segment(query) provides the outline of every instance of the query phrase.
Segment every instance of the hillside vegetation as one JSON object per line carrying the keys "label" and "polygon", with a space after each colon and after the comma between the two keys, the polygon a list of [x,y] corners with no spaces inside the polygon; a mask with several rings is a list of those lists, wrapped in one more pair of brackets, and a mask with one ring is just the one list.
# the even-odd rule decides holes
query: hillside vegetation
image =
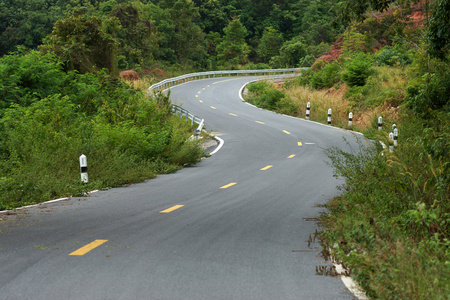
{"label": "hillside vegetation", "polygon": [[[189,140],[192,130],[189,125],[173,117],[168,97],[158,94],[148,96],[145,89],[155,81],[189,72],[207,70],[312,67],[299,77],[280,86],[267,82],[259,82],[248,86],[248,100],[263,108],[305,118],[306,104],[311,103],[311,120],[327,123],[327,109],[332,108],[332,125],[363,132],[368,137],[390,146],[389,134],[395,123],[399,133],[398,145],[392,152],[379,146],[358,148],[349,154],[334,148],[325,150],[336,175],[345,178],[342,194],[325,205],[326,213],[320,219],[322,244],[373,299],[447,299],[450,292],[450,35],[450,0],[402,0],[394,1],[372,0],[230,0],[146,0],[136,1],[114,0],[0,0],[0,188],[0,209],[7,209],[69,195],[79,195],[91,190],[141,181],[197,161],[204,154],[198,144]],[[81,184],[78,159],[82,153],[88,158],[90,184]],[[126,82],[119,77],[119,72],[133,69],[141,80]],[[377,128],[380,115],[384,118],[382,131]],[[352,125],[347,124],[350,111],[354,116]]]}
{"label": "hillside vegetation", "polygon": [[[341,188],[342,194],[326,204],[327,213],[320,217],[322,247],[338,262],[342,263],[371,299],[447,299],[450,292],[450,72],[448,40],[450,33],[448,24],[439,24],[448,30],[433,42],[433,27],[438,26],[439,18],[437,11],[447,5],[445,15],[449,17],[450,1],[429,2],[430,7],[420,6],[421,10],[429,9],[431,18],[422,20],[426,26],[413,27],[403,26],[400,31],[388,31],[379,35],[393,42],[376,49],[379,40],[373,40],[377,24],[370,18],[347,29],[343,35],[341,53],[336,60],[328,62],[319,61],[302,76],[279,87],[269,82],[258,82],[248,86],[249,95],[247,100],[263,108],[305,118],[307,101],[311,104],[310,119],[326,124],[328,108],[332,108],[332,125],[363,132],[366,136],[392,147],[394,142],[388,137],[395,125],[398,131],[398,146],[391,152],[378,144],[369,149],[361,143],[360,147],[349,154],[334,147],[326,150],[336,177],[344,177],[345,183]],[[378,116],[384,117],[382,131],[378,130]],[[349,112],[353,113],[352,126],[348,122]]]}

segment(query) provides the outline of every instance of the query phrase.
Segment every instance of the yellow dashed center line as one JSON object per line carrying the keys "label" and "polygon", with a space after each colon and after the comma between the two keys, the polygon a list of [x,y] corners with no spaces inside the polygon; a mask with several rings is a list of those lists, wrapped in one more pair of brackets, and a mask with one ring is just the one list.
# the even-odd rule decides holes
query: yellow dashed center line
{"label": "yellow dashed center line", "polygon": [[86,245],[71,253],[68,255],[75,256],[81,256],[87,253],[92,250],[108,241],[109,240],[96,240]]}
{"label": "yellow dashed center line", "polygon": [[287,134],[291,134],[291,133],[285,130],[282,131]]}
{"label": "yellow dashed center line", "polygon": [[216,109],[216,107],[210,106],[212,109]]}
{"label": "yellow dashed center line", "polygon": [[273,165],[269,165],[265,167],[260,169],[261,170],[263,171],[271,168],[272,166],[273,168]]}
{"label": "yellow dashed center line", "polygon": [[302,142],[298,142],[298,146],[302,146]]}
{"label": "yellow dashed center line", "polygon": [[201,100],[198,101],[201,103],[203,103],[203,101]]}
{"label": "yellow dashed center line", "polygon": [[257,123],[262,124],[266,124],[264,122],[258,121],[254,121]]}
{"label": "yellow dashed center line", "polygon": [[288,158],[292,158],[296,156],[297,155],[293,154],[287,157]]}
{"label": "yellow dashed center line", "polygon": [[219,188],[224,189],[225,189],[235,185],[238,183],[234,182],[231,182],[233,183],[230,183]]}
{"label": "yellow dashed center line", "polygon": [[234,116],[238,116],[238,115],[231,113],[229,113],[229,115]]}
{"label": "yellow dashed center line", "polygon": [[185,205],[176,205],[174,206],[162,211],[159,212],[161,213],[169,213],[180,208],[184,206]]}
{"label": "yellow dashed center line", "polygon": [[195,97],[198,97],[198,95],[195,95]]}

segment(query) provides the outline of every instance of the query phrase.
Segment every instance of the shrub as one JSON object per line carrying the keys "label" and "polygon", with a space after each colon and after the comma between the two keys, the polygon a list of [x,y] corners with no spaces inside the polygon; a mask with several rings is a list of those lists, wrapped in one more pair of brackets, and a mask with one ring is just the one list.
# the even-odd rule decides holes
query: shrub
{"label": "shrub", "polygon": [[346,62],[344,66],[345,71],[341,75],[342,80],[350,87],[355,86],[364,86],[368,77],[375,71],[372,67],[372,60],[370,56],[362,53],[359,53],[354,57]]}
{"label": "shrub", "polygon": [[384,65],[392,66],[397,64],[406,65],[410,64],[413,60],[413,57],[404,49],[399,46],[390,47],[386,46],[376,53],[374,63],[379,66]]}

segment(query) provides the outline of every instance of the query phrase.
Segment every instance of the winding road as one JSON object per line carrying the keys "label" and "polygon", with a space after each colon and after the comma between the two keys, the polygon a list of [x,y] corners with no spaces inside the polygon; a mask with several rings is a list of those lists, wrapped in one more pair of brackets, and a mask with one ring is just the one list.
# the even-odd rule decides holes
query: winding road
{"label": "winding road", "polygon": [[339,278],[315,275],[316,266],[330,266],[320,255],[320,245],[310,239],[318,228],[314,221],[323,209],[315,206],[337,195],[336,186],[343,183],[332,176],[332,170],[323,162],[327,159],[323,150],[332,146],[348,147],[342,137],[354,142],[355,135],[347,131],[259,109],[245,103],[239,97],[240,88],[253,78],[234,77],[198,80],[171,88],[171,100],[206,120],[206,128],[224,141],[223,147],[214,155],[191,167],[138,184],[94,193],[87,197],[73,198],[19,210],[13,215],[0,215],[3,220],[0,224],[0,299],[355,299]]}

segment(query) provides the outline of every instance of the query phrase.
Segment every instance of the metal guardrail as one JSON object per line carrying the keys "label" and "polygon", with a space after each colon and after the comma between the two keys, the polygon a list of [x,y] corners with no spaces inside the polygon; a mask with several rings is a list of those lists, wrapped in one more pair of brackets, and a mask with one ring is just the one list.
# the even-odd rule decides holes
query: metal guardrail
{"label": "metal guardrail", "polygon": [[148,88],[148,91],[150,95],[155,92],[161,91],[174,86],[190,81],[208,78],[239,76],[268,76],[273,79],[296,77],[301,75],[301,71],[309,68],[291,68],[289,69],[276,69],[254,70],[236,70],[220,71],[216,71],[193,73],[188,74],[172,78],[166,79],[153,85]]}
{"label": "metal guardrail", "polygon": [[173,114],[181,116],[180,117],[181,120],[184,116],[187,120],[191,120],[191,126],[194,126],[195,122],[196,123],[200,125],[195,129],[194,134],[195,135],[199,135],[203,129],[204,125],[204,119],[199,118],[192,114],[187,110],[177,105],[172,105]]}

